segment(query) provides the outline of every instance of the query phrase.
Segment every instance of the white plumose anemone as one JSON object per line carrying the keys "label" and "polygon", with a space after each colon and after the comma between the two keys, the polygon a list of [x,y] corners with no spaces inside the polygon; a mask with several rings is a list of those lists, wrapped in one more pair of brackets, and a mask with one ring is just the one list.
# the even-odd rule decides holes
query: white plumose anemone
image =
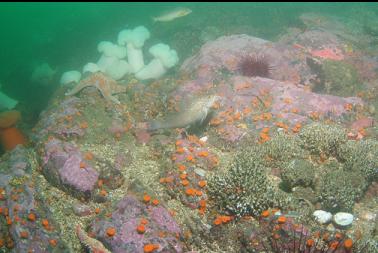
{"label": "white plumose anemone", "polygon": [[135,75],[138,80],[156,79],[159,78],[166,73],[168,69],[173,67],[178,63],[179,59],[176,51],[172,49],[166,44],[159,43],[153,46],[149,49],[150,54],[156,57],[147,65],[138,72]]}
{"label": "white plumose anemone", "polygon": [[150,32],[143,26],[139,26],[133,29],[126,29],[121,31],[118,35],[118,44],[122,46],[127,45],[127,51],[128,61],[132,69],[131,72],[136,73],[144,67],[144,61],[142,48],[145,42],[150,36]]}
{"label": "white plumose anemone", "polygon": [[73,70],[72,71],[68,71],[63,73],[60,80],[60,84],[63,85],[67,85],[71,83],[78,83],[80,81],[81,77],[81,73],[79,71]]}
{"label": "white plumose anemone", "polygon": [[115,80],[119,80],[120,79],[130,72],[131,68],[129,64],[124,60],[121,60],[116,57],[112,56],[108,56],[102,55],[98,62],[97,63],[98,68],[99,67],[100,71],[106,74]]}
{"label": "white plumose anemone", "polygon": [[105,41],[103,41],[98,44],[97,48],[99,52],[108,57],[117,57],[118,59],[122,59],[126,57],[127,53],[126,47],[125,47],[111,43],[113,42]]}
{"label": "white plumose anemone", "polygon": [[98,44],[98,50],[102,55],[99,60],[96,64],[100,71],[106,74],[110,77],[116,80],[120,79],[130,72],[131,68],[129,64],[125,60],[121,60],[127,56],[127,51],[125,47],[117,45],[107,41],[103,41]]}
{"label": "white plumose anemone", "polygon": [[118,58],[113,56],[114,57],[110,57],[108,56],[102,55],[96,64],[102,72],[106,73],[106,70],[111,66],[116,64],[119,60]]}
{"label": "white plumose anemone", "polygon": [[129,64],[124,60],[117,60],[111,65],[109,65],[105,72],[105,73],[111,77],[115,80],[119,80],[123,78],[125,75],[129,73],[131,68]]}
{"label": "white plumose anemone", "polygon": [[88,73],[86,72],[93,73],[100,71],[100,69],[98,65],[94,63],[90,63],[92,62],[88,63],[85,66],[84,64],[83,71],[82,70],[83,74]]}

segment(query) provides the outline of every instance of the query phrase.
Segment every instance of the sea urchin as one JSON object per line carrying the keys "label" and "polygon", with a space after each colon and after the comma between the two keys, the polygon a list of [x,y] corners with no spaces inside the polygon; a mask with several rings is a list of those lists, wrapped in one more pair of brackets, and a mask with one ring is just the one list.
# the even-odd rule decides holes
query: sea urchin
{"label": "sea urchin", "polygon": [[269,61],[265,55],[251,55],[243,58],[240,62],[238,67],[238,71],[241,75],[251,77],[270,77],[271,73],[271,72],[273,68],[269,62]]}

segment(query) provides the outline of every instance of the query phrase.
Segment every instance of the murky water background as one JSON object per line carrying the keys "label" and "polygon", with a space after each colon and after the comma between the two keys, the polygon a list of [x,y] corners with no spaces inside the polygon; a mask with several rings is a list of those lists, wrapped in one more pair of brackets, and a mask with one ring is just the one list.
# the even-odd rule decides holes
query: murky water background
{"label": "murky water background", "polygon": [[[31,83],[30,78],[33,71],[37,66],[45,62],[49,64],[53,70],[57,70],[55,81],[65,69],[81,68],[90,59],[97,57],[96,47],[99,41],[113,39],[119,31],[127,27],[133,27],[139,25],[145,25],[153,33],[151,43],[160,41],[169,44],[178,45],[177,50],[181,60],[196,52],[202,43],[195,37],[190,37],[190,33],[197,34],[199,30],[209,29],[209,40],[221,35],[243,33],[267,39],[273,39],[284,31],[288,26],[301,26],[298,18],[301,13],[308,12],[329,13],[357,20],[368,18],[363,12],[376,12],[374,3],[213,3],[2,3],[0,7],[0,33],[2,38],[0,44],[2,50],[0,76],[0,80],[3,86],[3,91],[33,108],[30,112],[34,120],[38,113],[46,104],[47,99],[56,88],[56,82],[40,87],[38,83]],[[178,6],[186,6],[193,10],[192,14],[180,19],[165,23],[152,24],[151,17],[157,15],[163,11]],[[180,47],[180,41],[186,42],[184,46]]]}

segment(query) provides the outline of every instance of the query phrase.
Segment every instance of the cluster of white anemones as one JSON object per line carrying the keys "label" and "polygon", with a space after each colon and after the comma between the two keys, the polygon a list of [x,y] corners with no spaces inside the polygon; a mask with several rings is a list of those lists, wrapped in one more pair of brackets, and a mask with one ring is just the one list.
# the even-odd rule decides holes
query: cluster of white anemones
{"label": "cluster of white anemones", "polygon": [[117,44],[107,41],[100,42],[97,47],[98,52],[102,54],[97,63],[87,63],[83,68],[82,73],[78,71],[68,71],[63,74],[60,81],[61,84],[66,84],[80,81],[82,74],[93,73],[99,71],[104,73],[115,80],[119,80],[123,78],[128,74],[134,74],[138,80],[156,79],[159,78],[165,74],[169,68],[171,68],[177,64],[179,59],[175,50],[171,49],[168,45],[160,43],[153,46],[149,49],[149,52],[154,58],[145,66],[142,48],[146,40],[150,38],[150,32],[143,26],[139,26],[133,29],[126,29],[121,31],[118,35]]}

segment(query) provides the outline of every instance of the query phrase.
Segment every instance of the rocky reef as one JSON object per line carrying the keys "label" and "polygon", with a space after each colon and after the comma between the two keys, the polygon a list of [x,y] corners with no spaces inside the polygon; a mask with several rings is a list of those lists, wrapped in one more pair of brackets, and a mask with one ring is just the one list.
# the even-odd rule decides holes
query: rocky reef
{"label": "rocky reef", "polygon": [[15,252],[71,252],[67,243],[60,239],[61,229],[48,207],[48,204],[43,201],[39,198],[39,187],[35,183],[36,171],[34,170],[36,162],[36,154],[31,150],[19,146],[5,156],[8,158],[1,161],[0,166],[1,170],[0,175],[0,206],[1,214],[0,221],[2,225],[1,233],[2,237],[1,239],[2,245]]}
{"label": "rocky reef", "polygon": [[[117,205],[116,209],[112,212],[111,217],[97,220],[92,223],[89,230],[101,241],[113,252],[142,252],[145,245],[158,245],[158,250],[168,252],[183,252],[182,245],[178,239],[181,232],[179,226],[173,219],[169,213],[164,207],[150,203],[143,203],[134,197],[130,196],[125,196]],[[114,235],[109,233],[109,227],[116,231]]]}
{"label": "rocky reef", "polygon": [[[344,46],[355,43],[347,27],[335,25],[338,21],[327,19],[332,24],[329,30],[312,22],[315,17],[309,14],[302,17],[308,29],[291,29],[274,42],[244,34],[239,35],[204,37],[206,43],[184,62],[179,70],[154,81],[142,82],[129,78],[116,81],[104,75],[88,74],[88,80],[105,79],[114,84],[105,88],[119,87],[123,93],[109,91],[112,99],[104,99],[100,91],[91,85],[70,96],[64,96],[70,88],[61,86],[31,133],[33,148],[18,147],[0,159],[0,249],[12,252],[114,252],[276,252],[305,249],[309,252],[373,252],[377,237],[377,209],[378,147],[375,110],[373,100],[377,98],[374,92],[362,92],[377,85],[376,63],[367,52]],[[187,128],[169,128],[152,131],[148,127],[153,120],[163,120],[175,113],[183,113],[187,102],[206,95],[219,96],[199,123],[189,121]],[[241,71],[240,66],[247,55],[264,71]],[[312,216],[315,210],[328,212],[331,218],[321,224]],[[349,218],[348,224],[342,227],[332,217],[341,212]]]}

